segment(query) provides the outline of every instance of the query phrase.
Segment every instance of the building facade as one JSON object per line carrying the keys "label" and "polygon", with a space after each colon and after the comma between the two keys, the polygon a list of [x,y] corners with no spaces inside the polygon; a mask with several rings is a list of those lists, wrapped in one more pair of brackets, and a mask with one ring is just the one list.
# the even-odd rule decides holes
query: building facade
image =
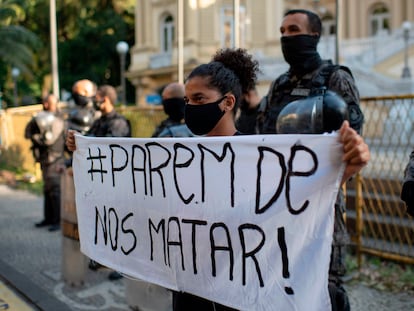
{"label": "building facade", "polygon": [[[356,54],[373,52],[373,38],[377,38],[375,42],[376,62],[368,65],[386,76],[390,66],[399,67],[403,62],[403,43],[399,41],[399,48],[388,57],[378,57],[381,42],[378,38],[386,39],[391,36],[396,40],[402,36],[401,28],[404,21],[410,21],[412,26],[412,34],[414,38],[414,1],[410,0],[235,0],[137,0],[135,11],[135,43],[130,52],[131,60],[127,76],[136,89],[136,97],[138,106],[145,106],[150,98],[159,92],[162,87],[169,82],[181,80],[198,64],[208,62],[217,49],[235,46],[248,49],[260,62],[263,73],[259,80],[259,92],[263,93],[274,78],[287,68],[281,54],[279,41],[280,37],[279,30],[283,15],[288,9],[305,8],[318,12],[323,22],[323,30],[320,48],[323,57],[339,59],[342,63],[347,61],[347,57],[351,56],[351,66]],[[336,52],[336,26],[338,20],[338,30],[339,52]],[[380,65],[387,62],[393,56],[397,61],[384,67]],[[336,20],[337,4],[339,14]],[[235,19],[234,11],[238,12]],[[392,71],[389,78],[399,78],[392,77]]]}

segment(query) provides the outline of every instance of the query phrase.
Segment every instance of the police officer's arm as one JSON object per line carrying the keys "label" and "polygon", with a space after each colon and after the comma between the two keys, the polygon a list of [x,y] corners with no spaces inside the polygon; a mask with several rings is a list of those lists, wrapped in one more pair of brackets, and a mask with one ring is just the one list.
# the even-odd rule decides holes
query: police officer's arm
{"label": "police officer's arm", "polygon": [[42,136],[34,118],[27,124],[27,125],[25,129],[25,138],[31,140],[33,144],[40,146],[44,146],[45,144],[44,140]]}
{"label": "police officer's arm", "polygon": [[406,203],[407,213],[411,215],[412,216],[414,216],[414,151],[410,153],[409,161],[405,169],[404,174],[404,179],[402,188],[401,193],[401,199]]}
{"label": "police officer's arm", "polygon": [[34,119],[31,119],[28,123],[25,128],[25,138],[27,139],[31,139],[34,131],[35,123]]}
{"label": "police officer's arm", "polygon": [[340,95],[344,100],[348,106],[349,118],[349,122],[351,127],[356,130],[360,134],[362,134],[362,128],[364,119],[363,114],[360,108],[360,97],[359,92],[355,84],[354,78],[344,69],[338,69],[331,74],[329,81],[328,88],[333,91]]}

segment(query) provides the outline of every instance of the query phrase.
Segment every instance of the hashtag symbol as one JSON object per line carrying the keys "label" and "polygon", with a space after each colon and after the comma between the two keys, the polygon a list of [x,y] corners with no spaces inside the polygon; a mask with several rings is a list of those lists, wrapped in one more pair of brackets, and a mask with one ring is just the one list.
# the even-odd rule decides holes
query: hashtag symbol
{"label": "hashtag symbol", "polygon": [[[107,172],[108,171],[103,169],[102,159],[104,159],[107,157],[104,155],[102,155],[101,150],[100,148],[96,148],[98,149],[98,155],[92,156],[90,147],[89,149],[88,147],[89,153],[89,157],[86,159],[89,160],[91,165],[90,168],[88,171],[91,177],[91,181],[95,180],[94,179],[94,173],[100,173],[101,177],[101,183],[103,183],[103,177]],[[94,166],[94,164],[97,160],[99,163],[100,168],[99,169],[95,169]]]}

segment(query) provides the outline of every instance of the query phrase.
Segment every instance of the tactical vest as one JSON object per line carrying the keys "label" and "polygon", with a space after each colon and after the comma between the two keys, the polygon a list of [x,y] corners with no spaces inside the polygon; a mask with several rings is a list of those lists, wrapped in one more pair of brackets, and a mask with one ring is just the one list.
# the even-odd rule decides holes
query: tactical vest
{"label": "tactical vest", "polygon": [[[276,134],[276,120],[281,110],[288,104],[293,101],[306,98],[311,92],[315,92],[322,87],[330,89],[329,84],[332,73],[340,69],[348,72],[353,80],[352,72],[347,67],[339,65],[335,65],[330,61],[325,60],[319,68],[312,72],[303,76],[299,81],[290,76],[289,72],[284,73],[272,83],[268,95],[263,98],[260,104],[258,115],[258,132],[265,134]],[[340,276],[344,275],[346,270],[344,260],[345,247],[349,242],[349,237],[344,219],[345,208],[344,195],[340,188],[335,205],[335,212],[334,231],[330,264],[330,276]],[[345,94],[337,94],[342,96],[348,108],[350,125],[359,132],[361,132],[363,120],[363,115],[359,107],[359,103],[356,103],[355,100]]]}
{"label": "tactical vest", "polygon": [[[341,65],[335,65],[330,61],[325,60],[319,68],[312,72],[304,75],[298,82],[295,77],[291,77],[289,72],[284,73],[272,83],[268,95],[264,98],[260,104],[258,116],[258,129],[260,133],[269,134],[276,134],[276,120],[281,110],[289,103],[296,100],[306,98],[311,93],[322,87],[329,89],[329,83],[332,73],[340,69],[348,72],[353,80],[353,76],[349,68]],[[359,103],[355,103],[355,100],[345,94],[340,94],[347,103],[350,117],[350,126],[361,133],[363,119],[363,115],[359,107]]]}

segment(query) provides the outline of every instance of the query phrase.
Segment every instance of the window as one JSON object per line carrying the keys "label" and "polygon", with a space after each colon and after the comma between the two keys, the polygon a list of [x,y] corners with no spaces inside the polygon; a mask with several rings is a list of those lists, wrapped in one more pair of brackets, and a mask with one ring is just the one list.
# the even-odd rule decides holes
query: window
{"label": "window", "polygon": [[[220,19],[220,24],[221,46],[223,48],[230,48],[234,47],[234,18],[233,14],[235,9],[231,6],[227,7],[223,7],[221,10]],[[245,27],[247,23],[245,9],[243,6],[240,6],[239,17],[240,29],[239,34],[240,32],[240,47],[244,47],[245,43]]]}
{"label": "window", "polygon": [[390,29],[389,22],[390,18],[390,14],[388,10],[385,5],[381,4],[380,4],[376,6],[375,5],[370,16],[370,35],[373,36],[384,33],[389,33]]}
{"label": "window", "polygon": [[171,15],[167,15],[162,21],[161,26],[161,52],[166,53],[172,52],[175,30],[173,17]]}
{"label": "window", "polygon": [[335,35],[336,31],[336,22],[332,16],[333,15],[328,14],[321,18],[322,24],[322,36],[328,36]]}

